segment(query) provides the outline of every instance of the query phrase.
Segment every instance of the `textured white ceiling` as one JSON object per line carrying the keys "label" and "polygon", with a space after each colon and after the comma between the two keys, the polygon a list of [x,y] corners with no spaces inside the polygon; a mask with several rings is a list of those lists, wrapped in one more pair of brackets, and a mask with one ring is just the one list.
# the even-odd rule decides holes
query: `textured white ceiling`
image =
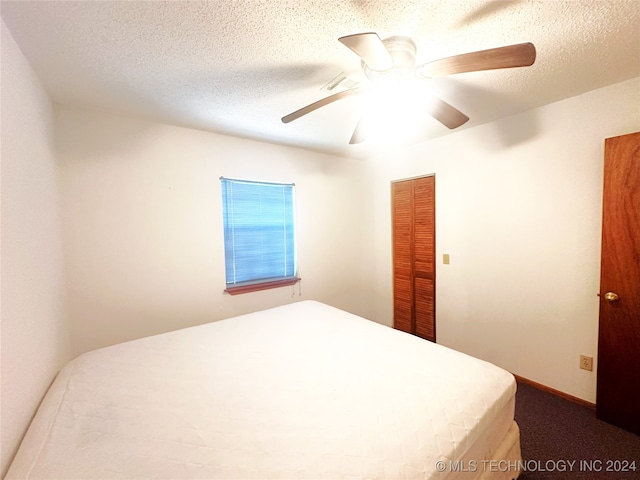
{"label": "textured white ceiling", "polygon": [[[355,81],[365,82],[358,57],[337,40],[340,36],[374,30],[383,38],[393,35],[409,35],[418,46],[417,63],[452,55],[523,42],[535,43],[538,55],[533,67],[462,74],[423,81],[420,88],[428,89],[471,117],[464,129],[640,75],[640,5],[637,0],[511,1],[462,0],[221,0],[209,2],[80,1],[76,2],[1,1],[2,18],[55,102],[142,116],[164,122],[363,159],[400,143],[422,141],[450,131],[420,110],[418,102],[407,101],[412,111],[388,113],[385,127],[361,145],[347,145],[363,107],[360,97],[339,101],[286,125],[279,118],[329,94],[320,88],[342,71]],[[403,125],[402,119],[415,115],[410,125]]]}

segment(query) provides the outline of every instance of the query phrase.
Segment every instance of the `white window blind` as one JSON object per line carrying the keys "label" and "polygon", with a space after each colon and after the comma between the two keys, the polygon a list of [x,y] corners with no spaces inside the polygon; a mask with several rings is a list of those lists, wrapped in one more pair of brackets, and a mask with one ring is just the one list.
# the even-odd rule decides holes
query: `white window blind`
{"label": "white window blind", "polygon": [[294,217],[294,184],[284,184],[232,179],[221,177],[222,188],[226,281],[228,287],[295,278],[297,274]]}

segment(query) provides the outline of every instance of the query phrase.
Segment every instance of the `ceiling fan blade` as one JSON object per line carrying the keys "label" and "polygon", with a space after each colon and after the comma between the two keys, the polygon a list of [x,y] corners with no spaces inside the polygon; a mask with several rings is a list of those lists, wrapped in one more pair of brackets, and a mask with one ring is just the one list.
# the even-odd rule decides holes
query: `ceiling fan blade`
{"label": "ceiling fan blade", "polygon": [[450,129],[454,129],[466,123],[470,118],[449,104],[436,97],[430,97],[427,103],[426,108],[427,112],[434,118]]}
{"label": "ceiling fan blade", "polygon": [[536,56],[536,51],[535,46],[531,43],[518,44],[479,51],[458,55],[437,60],[422,65],[418,70],[419,74],[426,77],[430,77],[486,70],[530,66],[535,62]]}
{"label": "ceiling fan blade", "polygon": [[357,124],[355,129],[349,142],[349,144],[357,144],[362,142],[366,139],[367,133],[367,124],[366,117],[362,116]]}
{"label": "ceiling fan blade", "polygon": [[356,53],[364,62],[368,66],[372,69],[378,71],[386,71],[393,68],[393,62],[391,56],[382,41],[376,33],[369,32],[340,37],[339,41]]}
{"label": "ceiling fan blade", "polygon": [[361,94],[363,90],[360,88],[352,88],[329,96],[308,105],[285,116],[281,119],[283,123],[288,123],[301,117],[322,107],[352,95]]}

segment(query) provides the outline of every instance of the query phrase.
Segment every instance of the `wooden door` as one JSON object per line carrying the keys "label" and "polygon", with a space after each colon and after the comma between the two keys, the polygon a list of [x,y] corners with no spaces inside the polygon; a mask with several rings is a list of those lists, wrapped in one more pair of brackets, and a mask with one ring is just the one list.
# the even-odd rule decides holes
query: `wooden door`
{"label": "wooden door", "polygon": [[394,294],[394,327],[435,342],[435,176],[427,176],[392,183],[393,266]]}
{"label": "wooden door", "polygon": [[435,272],[434,266],[435,254],[434,250],[435,242],[435,176],[414,179],[414,259],[413,270],[414,280],[415,328],[414,333],[420,337],[435,341]]}
{"label": "wooden door", "polygon": [[413,278],[413,182],[409,181],[392,183],[392,229],[393,251],[394,319],[394,328],[410,333],[414,331]]}
{"label": "wooden door", "polygon": [[601,271],[596,416],[601,419],[640,435],[640,133],[605,139],[602,250]]}

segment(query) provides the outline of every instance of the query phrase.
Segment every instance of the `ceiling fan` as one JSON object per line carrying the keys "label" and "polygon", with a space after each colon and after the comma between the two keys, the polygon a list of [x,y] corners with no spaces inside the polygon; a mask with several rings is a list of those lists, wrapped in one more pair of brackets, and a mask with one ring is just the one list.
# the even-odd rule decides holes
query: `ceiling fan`
{"label": "ceiling fan", "polygon": [[[366,77],[375,84],[396,80],[425,79],[439,76],[478,71],[529,66],[534,63],[536,56],[535,46],[531,43],[523,43],[457,55],[429,62],[419,66],[415,66],[416,45],[409,37],[395,36],[382,40],[376,33],[368,32],[340,37],[338,40],[358,55],[362,60],[361,65]],[[432,96],[426,100],[425,109],[428,114],[450,129],[457,128],[468,121],[469,117],[441,99]],[[345,98],[367,92],[367,88],[356,86],[324,98],[282,117],[282,123],[288,123],[320,108]],[[350,140],[350,145],[363,142],[366,136],[364,115],[358,123]]]}

